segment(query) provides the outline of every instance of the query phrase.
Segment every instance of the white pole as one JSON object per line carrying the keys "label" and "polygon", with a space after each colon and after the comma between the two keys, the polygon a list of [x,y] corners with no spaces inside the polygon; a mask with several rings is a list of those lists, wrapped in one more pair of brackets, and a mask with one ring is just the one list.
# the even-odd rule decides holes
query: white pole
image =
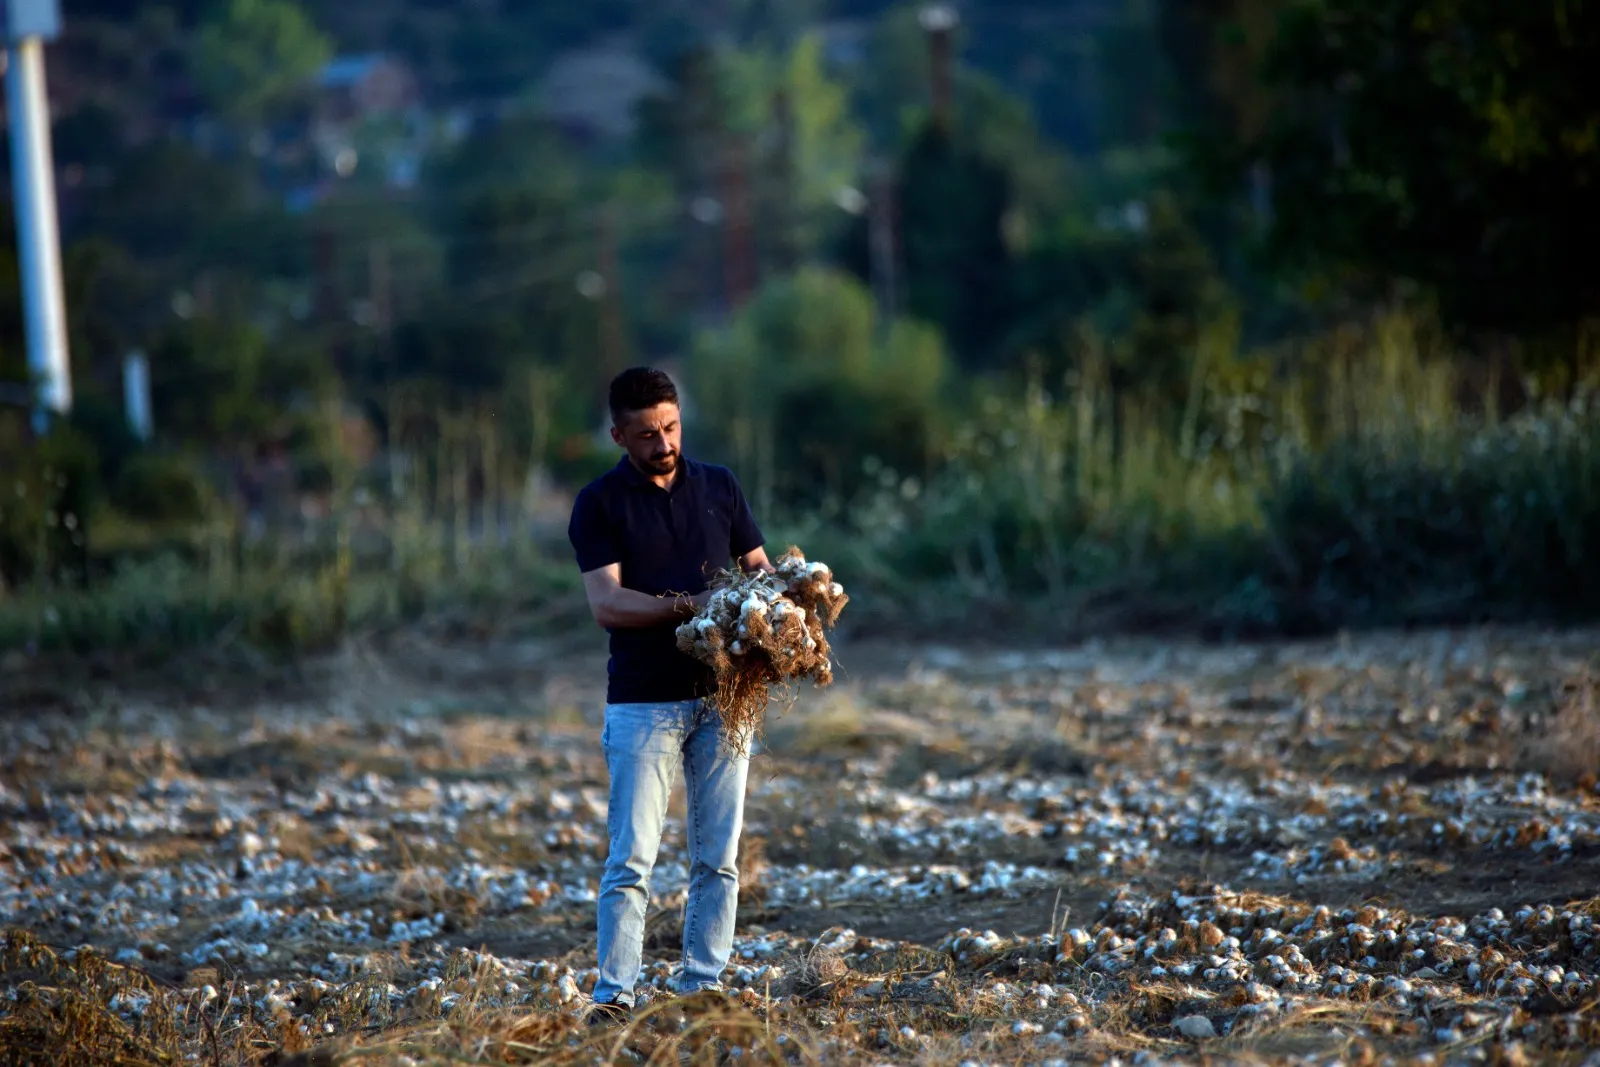
{"label": "white pole", "polygon": [[143,350],[133,350],[125,356],[124,367],[125,411],[129,429],[140,442],[147,442],[151,439],[153,428],[148,362]]}
{"label": "white pole", "polygon": [[72,401],[49,118],[44,71],[43,40],[38,36],[27,36],[11,44],[5,76],[12,151],[13,189],[30,372],[42,386],[34,420],[36,431],[44,432],[50,411],[62,416],[71,410]]}

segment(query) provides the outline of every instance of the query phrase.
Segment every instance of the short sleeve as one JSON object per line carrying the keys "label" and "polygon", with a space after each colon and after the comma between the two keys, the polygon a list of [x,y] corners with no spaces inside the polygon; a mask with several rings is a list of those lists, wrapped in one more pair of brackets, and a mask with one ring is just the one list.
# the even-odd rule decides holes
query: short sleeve
{"label": "short sleeve", "polygon": [[765,540],[736,477],[730,471],[728,477],[732,499],[730,542],[730,554],[736,559],[764,545]]}
{"label": "short sleeve", "polygon": [[575,501],[569,523],[568,534],[580,571],[585,573],[622,561],[619,540],[598,493],[590,486],[580,491]]}

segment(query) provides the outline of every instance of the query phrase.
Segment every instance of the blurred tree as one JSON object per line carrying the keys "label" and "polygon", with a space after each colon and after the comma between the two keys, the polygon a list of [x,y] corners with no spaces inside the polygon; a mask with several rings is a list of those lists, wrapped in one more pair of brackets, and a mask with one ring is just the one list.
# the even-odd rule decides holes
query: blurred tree
{"label": "blurred tree", "polygon": [[[802,255],[815,250],[823,234],[822,227],[834,220],[836,195],[858,179],[865,136],[853,116],[848,88],[830,75],[824,63],[821,38],[814,33],[802,33],[786,51],[752,49],[719,54],[720,111],[728,128],[756,144],[759,158],[749,161],[750,176],[763,216],[759,228],[786,226],[796,251]],[[781,173],[772,165],[762,166],[761,157],[771,159],[781,153],[787,156]]]}
{"label": "blurred tree", "polygon": [[194,54],[194,74],[205,95],[218,112],[240,122],[254,125],[306,91],[313,76],[332,55],[332,45],[294,0],[229,0],[201,26]]}
{"label": "blurred tree", "polygon": [[964,150],[931,125],[911,147],[902,161],[897,203],[906,282],[906,304],[910,314],[940,325],[954,348],[971,364],[980,360],[1010,311],[1014,260],[1005,242],[1004,223],[1012,204],[1014,183],[1005,169],[977,151]]}
{"label": "blurred tree", "polygon": [[639,121],[631,151],[636,166],[663,176],[676,203],[676,231],[660,235],[671,240],[671,249],[659,252],[649,289],[657,299],[676,309],[680,330],[667,332],[686,344],[694,325],[692,319],[717,309],[724,289],[720,267],[725,250],[720,203],[726,179],[722,166],[725,147],[720,131],[726,129],[725,94],[719,91],[719,61],[710,47],[701,45],[680,53],[667,69],[669,93],[644,99],[639,108]]}
{"label": "blurred tree", "polygon": [[248,175],[242,170],[206,157],[178,139],[163,139],[130,150],[117,160],[105,188],[92,198],[83,198],[67,231],[68,239],[88,234],[123,247],[154,275],[179,274],[221,261],[236,263],[280,242],[281,234],[245,225],[252,196]]}
{"label": "blurred tree", "polygon": [[1261,67],[1272,41],[1282,5],[1278,0],[1160,0],[1154,20],[1171,77],[1164,107],[1176,129],[1203,132],[1231,143],[1249,143],[1262,134],[1281,91],[1261,78]]}
{"label": "blurred tree", "polygon": [[979,155],[999,165],[1008,173],[1013,195],[1012,206],[1020,215],[1015,223],[1026,229],[1048,218],[1082,198],[1078,168],[1060,147],[1042,136],[1027,100],[1009,91],[1001,81],[984,74],[965,72],[957,77],[955,135],[959,142],[968,145]]}
{"label": "blurred tree", "polygon": [[1186,399],[1197,341],[1208,322],[1221,311],[1225,290],[1206,246],[1173,193],[1161,190],[1147,199],[1141,223],[1126,242],[1122,269],[1110,298],[1099,306],[1097,317],[1101,335],[1118,339],[1113,348],[1112,385],[1153,394],[1175,412]]}
{"label": "blurred tree", "polygon": [[1270,176],[1270,221],[1266,245],[1279,267],[1313,272],[1340,289],[1383,294],[1397,278],[1418,281],[1437,294],[1447,319],[1471,329],[1533,334],[1560,332],[1600,310],[1600,274],[1587,252],[1600,237],[1600,209],[1591,193],[1600,175],[1600,128],[1590,96],[1579,90],[1600,58],[1600,9],[1585,4],[1505,5],[1483,1],[1299,0],[1283,8],[1255,74],[1266,91],[1264,113],[1240,106],[1233,127],[1213,123],[1196,159],[1213,163],[1235,190],[1254,165],[1258,179]]}
{"label": "blurred tree", "polygon": [[[1004,163],[1018,175],[1018,191],[1032,207],[1036,193],[1048,200],[1060,196],[1059,184],[1051,194],[1051,182],[1060,182],[1067,154],[1062,143],[1043,136],[1037,109],[1051,111],[1055,124],[1078,122],[1055,114],[1063,109],[1077,111],[1078,103],[1066,104],[1047,94],[1042,100],[1019,90],[1019,70],[1004,63],[1004,51],[988,55],[997,64],[981,66],[971,60],[980,45],[1008,26],[1019,25],[1002,14],[975,12],[952,31],[952,85],[958,137]],[[928,38],[919,21],[920,3],[892,6],[875,21],[867,40],[865,60],[858,69],[855,88],[856,106],[878,152],[895,153],[919,136],[929,115],[931,88]],[[1059,35],[1062,48],[1083,52],[1089,45],[1082,32]],[[1074,99],[1087,95],[1079,88]]]}
{"label": "blurred tree", "polygon": [[618,170],[607,183],[611,228],[616,241],[621,288],[619,294],[606,293],[601,295],[618,297],[625,309],[626,338],[630,351],[648,360],[658,353],[683,351],[690,343],[694,324],[691,313],[693,303],[682,298],[677,276],[683,261],[683,206],[673,174],[657,167],[635,165]]}
{"label": "blurred tree", "polygon": [[[993,77],[959,63],[954,66],[954,126],[948,136],[932,128],[929,112],[928,45],[913,8],[897,8],[876,26],[860,91],[860,105],[881,143],[895,146],[897,183],[895,207],[906,309],[938,326],[968,368],[992,366],[997,344],[1010,332],[1009,318],[1020,310],[1016,269],[1033,239],[1052,228],[1054,217],[1081,195],[1078,175],[1062,151],[1041,137],[1029,104]],[[871,276],[870,217],[862,217],[846,229],[841,246],[842,261],[863,279]],[[954,47],[959,53],[961,29]]]}
{"label": "blurred tree", "polygon": [[827,0],[737,0],[733,5],[733,26],[738,39],[746,41],[769,41],[782,48],[795,41],[827,15]]}
{"label": "blurred tree", "polygon": [[52,149],[57,165],[62,168],[81,167],[86,171],[107,168],[122,155],[122,121],[115,110],[97,101],[91,101],[56,119],[52,129]]}
{"label": "blurred tree", "polygon": [[171,318],[159,285],[126,248],[103,238],[90,237],[68,246],[64,256],[64,283],[73,374],[76,386],[95,383],[113,392],[120,388],[122,356],[159,324]]}
{"label": "blurred tree", "polygon": [[265,332],[245,321],[216,317],[199,317],[172,325],[154,342],[149,353],[153,407],[156,413],[158,433],[168,441],[220,449],[255,443],[279,425],[292,405],[306,398],[295,395],[297,388],[315,382],[315,364],[297,357],[294,350],[271,346]]}
{"label": "blurred tree", "polygon": [[103,492],[93,445],[72,425],[58,421],[42,439],[22,440],[16,421],[5,418],[0,408],[0,478],[8,488],[0,508],[0,593],[28,582],[54,583],[82,580],[86,574],[87,528]]}
{"label": "blurred tree", "polygon": [[584,24],[593,17],[589,9],[615,6],[614,1],[580,5],[557,5],[519,4],[506,9],[453,10],[444,37],[449,62],[448,73],[440,71],[434,79],[446,100],[507,99],[534,82],[549,60],[564,47],[570,47],[584,36]]}
{"label": "blurred tree", "polygon": [[482,129],[428,169],[424,187],[434,208],[430,219],[444,246],[443,287],[435,297],[401,313],[397,350],[402,373],[427,376],[464,389],[499,389],[514,369],[538,361],[566,361],[578,382],[600,376],[597,292],[586,279],[597,265],[602,184],[544,123],[530,118],[513,118]]}
{"label": "blurred tree", "polygon": [[399,370],[394,343],[396,326],[432,309],[444,291],[449,240],[430,226],[413,204],[372,195],[371,191],[348,187],[293,221],[294,240],[285,249],[294,254],[283,275],[294,281],[267,303],[279,323],[309,317],[307,328],[341,355],[343,371],[354,393],[387,384]]}
{"label": "blurred tree", "polygon": [[1155,0],[1132,0],[1093,35],[1094,68],[1100,87],[1096,142],[1101,151],[1155,146],[1170,130],[1171,106],[1175,95],[1160,33]]}
{"label": "blurred tree", "polygon": [[853,277],[816,268],[804,268],[794,276],[772,280],[725,331],[703,334],[693,353],[686,382],[701,415],[692,430],[737,465],[767,506],[776,497],[795,507],[847,500],[874,479],[862,469],[862,458],[869,455],[903,475],[925,476],[934,459],[949,365],[937,330],[909,321],[896,322],[885,338],[878,333],[872,297]]}
{"label": "blurred tree", "polygon": [[[1015,307],[1016,261],[1005,232],[1014,206],[1014,179],[1009,170],[983,153],[961,145],[930,124],[899,160],[893,200],[906,312],[937,326],[968,368],[986,367]],[[862,217],[844,234],[841,259],[861,279],[873,278],[870,217]]]}
{"label": "blurred tree", "polygon": [[1113,386],[1150,395],[1176,411],[1186,399],[1195,347],[1206,326],[1227,308],[1229,291],[1182,200],[1170,190],[1159,190],[1089,217],[1064,217],[1040,237],[1019,269],[1017,308],[1001,347],[1011,363],[1025,355],[1042,358],[1052,377],[1074,365],[1080,353],[1077,339],[1085,328],[1100,342],[1109,342]]}
{"label": "blurred tree", "polygon": [[[881,150],[891,150],[899,146],[925,119],[929,96],[929,60],[926,33],[919,27],[915,5],[903,5],[885,13],[874,22],[866,46],[866,58],[857,75],[857,109],[864,119],[875,147]],[[954,50],[958,55],[962,32],[958,29]]]}
{"label": "blurred tree", "polygon": [[83,182],[92,185],[98,177],[97,169],[108,163],[126,145],[164,134],[190,110],[190,61],[193,48],[193,9],[211,0],[190,0],[184,4],[142,3],[69,4],[61,38],[52,48],[50,78],[56,115],[56,157],[61,168],[84,167]]}

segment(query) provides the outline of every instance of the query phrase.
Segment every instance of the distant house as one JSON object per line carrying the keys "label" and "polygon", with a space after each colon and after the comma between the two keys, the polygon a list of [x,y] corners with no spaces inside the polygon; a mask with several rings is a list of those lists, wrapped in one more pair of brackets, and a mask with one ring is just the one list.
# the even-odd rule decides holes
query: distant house
{"label": "distant house", "polygon": [[631,50],[614,44],[567,51],[556,58],[536,88],[535,105],[544,117],[575,134],[602,139],[625,139],[634,133],[635,109],[644,98],[670,93],[670,86],[651,66]]}
{"label": "distant house", "polygon": [[[325,65],[315,78],[310,136],[324,169],[345,178],[359,165],[365,171],[375,162],[388,185],[401,189],[415,184],[428,139],[428,122],[415,74],[403,61],[380,53],[338,56]],[[383,130],[377,141],[372,140],[379,128]]]}
{"label": "distant house", "polygon": [[401,61],[382,54],[340,55],[327,63],[316,78],[318,122],[337,124],[353,123],[365,119],[403,115],[420,103],[416,79],[409,67]]}

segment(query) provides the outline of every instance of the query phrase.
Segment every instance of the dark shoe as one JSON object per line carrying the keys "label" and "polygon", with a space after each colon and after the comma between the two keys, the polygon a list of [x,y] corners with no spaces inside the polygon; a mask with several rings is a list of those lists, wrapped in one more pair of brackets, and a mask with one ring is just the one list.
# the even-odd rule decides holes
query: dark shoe
{"label": "dark shoe", "polygon": [[586,1020],[586,1025],[591,1028],[598,1028],[624,1025],[631,1019],[632,1011],[627,1005],[616,1002],[596,1002],[591,1005]]}

